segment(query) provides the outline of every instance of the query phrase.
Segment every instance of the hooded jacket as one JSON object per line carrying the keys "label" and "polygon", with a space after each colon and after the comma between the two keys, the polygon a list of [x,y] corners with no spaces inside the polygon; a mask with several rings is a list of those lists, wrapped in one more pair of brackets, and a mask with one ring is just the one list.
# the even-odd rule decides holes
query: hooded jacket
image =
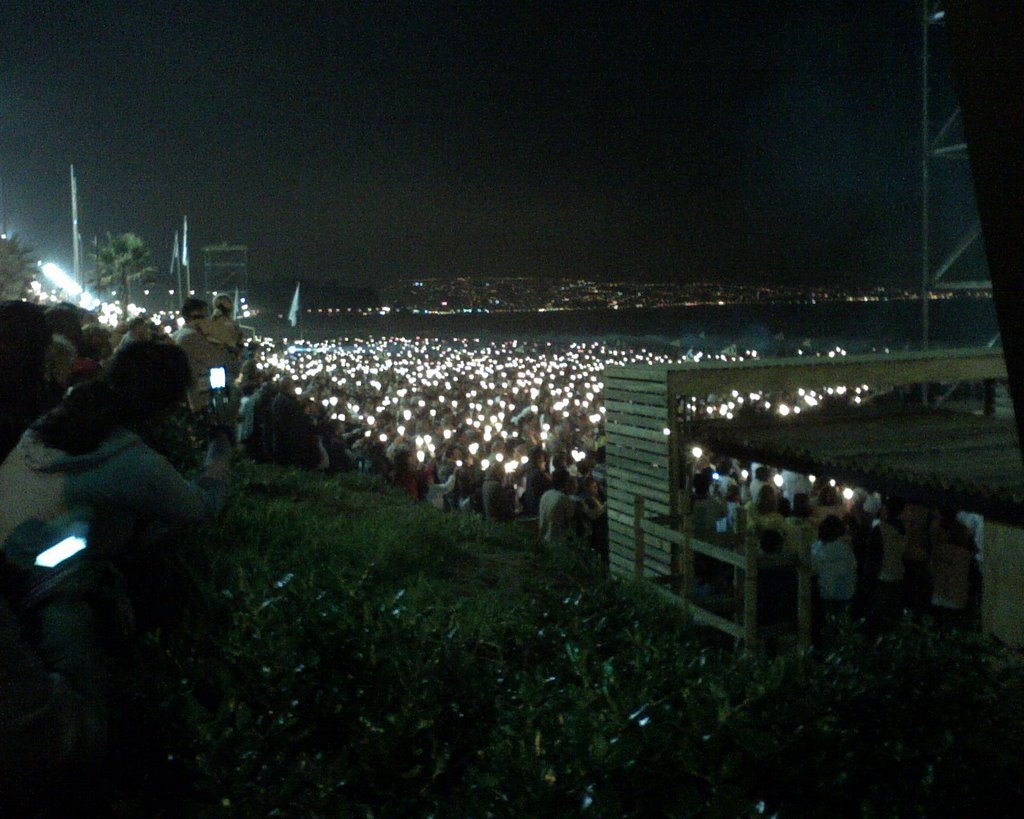
{"label": "hooded jacket", "polygon": [[0,467],[0,546],[5,552],[13,535],[52,521],[83,505],[91,510],[93,531],[101,548],[114,548],[129,540],[137,523],[154,519],[169,523],[187,523],[213,518],[225,503],[227,480],[206,476],[206,469],[195,482],[187,482],[166,459],[151,448],[135,433],[123,428],[117,428],[92,452],[74,455],[44,445],[30,428]]}

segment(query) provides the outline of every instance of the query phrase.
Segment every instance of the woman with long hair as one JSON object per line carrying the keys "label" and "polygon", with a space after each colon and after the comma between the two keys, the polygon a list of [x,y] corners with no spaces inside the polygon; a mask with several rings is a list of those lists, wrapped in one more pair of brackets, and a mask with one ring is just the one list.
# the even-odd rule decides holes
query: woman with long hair
{"label": "woman with long hair", "polygon": [[141,519],[183,523],[212,518],[222,506],[226,493],[230,442],[226,434],[218,434],[211,443],[203,473],[195,482],[186,481],[165,458],[144,441],[145,428],[181,404],[190,382],[189,364],[183,351],[175,346],[141,341],[118,352],[102,375],[69,391],[60,404],[32,425],[0,468],[0,546],[6,552],[9,539],[20,529],[42,526],[78,507],[87,507],[92,513],[90,544],[105,552],[125,544]]}
{"label": "woman with long hair", "polygon": [[[107,555],[142,555],[124,547],[154,533],[146,527],[153,522],[182,523],[201,520],[216,514],[225,499],[230,441],[225,433],[215,434],[201,478],[189,483],[143,439],[148,425],[181,404],[191,377],[186,354],[176,346],[141,341],[120,350],[103,374],[68,391],[59,405],[30,426],[0,468],[0,669],[0,711],[11,718],[0,721],[0,801],[12,801],[15,813],[63,813],[62,794],[87,792],[86,783],[103,762],[115,679],[107,646],[118,637],[114,622],[128,630],[132,619],[123,615],[124,580]],[[74,560],[62,547],[83,553]]]}

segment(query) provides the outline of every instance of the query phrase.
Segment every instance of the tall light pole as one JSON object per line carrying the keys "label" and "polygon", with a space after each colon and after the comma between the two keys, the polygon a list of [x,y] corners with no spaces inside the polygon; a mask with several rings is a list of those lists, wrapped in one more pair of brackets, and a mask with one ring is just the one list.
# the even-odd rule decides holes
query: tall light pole
{"label": "tall light pole", "polygon": [[921,158],[921,289],[922,311],[922,350],[929,349],[929,304],[931,285],[930,277],[929,228],[929,161],[931,149],[929,131],[929,81],[928,37],[932,14],[930,6],[931,0],[922,0],[921,28],[922,36],[921,137],[922,141]]}
{"label": "tall light pole", "polygon": [[2,220],[2,224],[0,224],[0,239],[6,240],[8,236],[6,197],[6,190],[2,178],[0,178],[0,220]]}
{"label": "tall light pole", "polygon": [[78,220],[77,195],[77,186],[73,163],[70,167],[71,200],[72,210],[73,244],[73,279],[80,286],[82,282],[81,271],[80,244]]}
{"label": "tall light pole", "polygon": [[184,298],[189,298],[192,294],[190,268],[188,250],[188,231],[187,214],[183,218],[183,237],[181,263],[185,270],[186,274],[186,289],[184,294]]}

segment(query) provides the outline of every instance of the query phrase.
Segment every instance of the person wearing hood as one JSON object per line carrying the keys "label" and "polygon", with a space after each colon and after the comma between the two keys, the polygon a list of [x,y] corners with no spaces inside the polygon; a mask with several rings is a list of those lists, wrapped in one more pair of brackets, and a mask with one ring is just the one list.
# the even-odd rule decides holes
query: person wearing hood
{"label": "person wearing hood", "polygon": [[134,533],[136,523],[143,519],[174,523],[190,523],[213,518],[225,501],[230,441],[225,433],[216,435],[211,443],[203,472],[195,482],[186,481],[164,457],[148,446],[141,435],[146,425],[181,404],[191,381],[187,356],[178,347],[152,342],[139,342],[119,351],[104,374],[69,391],[60,404],[30,427],[0,468],[0,549],[6,552],[11,538],[83,506],[92,510],[90,545],[109,553],[124,545]]}
{"label": "person wearing hood", "polygon": [[[148,446],[141,435],[146,425],[183,402],[190,380],[187,355],[175,346],[141,341],[119,351],[103,374],[70,390],[59,405],[30,426],[0,468],[0,714],[0,801],[19,815],[47,811],[50,802],[81,791],[103,762],[112,707],[113,675],[106,648],[114,630],[104,615],[102,599],[123,595],[122,579],[108,556],[132,554],[126,547],[140,536],[142,523],[185,523],[210,518],[222,507],[226,494],[230,440],[224,432],[215,433],[201,478],[187,483],[164,457]],[[121,622],[128,634],[130,618]]]}

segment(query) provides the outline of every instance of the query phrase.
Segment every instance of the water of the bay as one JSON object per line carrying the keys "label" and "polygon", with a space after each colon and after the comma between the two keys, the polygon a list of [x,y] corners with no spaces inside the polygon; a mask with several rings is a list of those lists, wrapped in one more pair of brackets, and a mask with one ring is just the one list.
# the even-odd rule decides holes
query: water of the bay
{"label": "water of the bay", "polygon": [[[283,325],[265,328],[283,336],[319,340],[343,337],[422,336],[439,338],[468,337],[490,340],[511,339],[605,341],[636,345],[717,351],[730,345],[770,354],[844,346],[851,351],[878,349],[919,349],[921,342],[921,304],[915,300],[710,305],[628,310],[610,309],[513,313],[430,315],[406,313],[364,316],[348,314],[323,315],[304,311],[298,331]],[[958,297],[930,302],[930,344],[935,348],[985,346],[998,334],[994,306],[990,298]]]}

